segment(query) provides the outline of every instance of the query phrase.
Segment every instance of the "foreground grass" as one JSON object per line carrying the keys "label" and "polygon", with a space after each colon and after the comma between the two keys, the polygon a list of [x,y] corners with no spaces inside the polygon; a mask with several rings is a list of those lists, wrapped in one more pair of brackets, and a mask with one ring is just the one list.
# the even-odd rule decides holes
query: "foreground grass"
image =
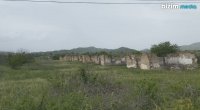
{"label": "foreground grass", "polygon": [[45,60],[47,61],[37,61],[33,64],[24,65],[21,69],[13,70],[6,66],[0,66],[0,110],[200,110],[200,70],[169,71],[165,70],[150,70],[148,71],[136,69],[128,69],[122,66],[102,66],[91,64],[84,64],[73,62],[62,62]]}

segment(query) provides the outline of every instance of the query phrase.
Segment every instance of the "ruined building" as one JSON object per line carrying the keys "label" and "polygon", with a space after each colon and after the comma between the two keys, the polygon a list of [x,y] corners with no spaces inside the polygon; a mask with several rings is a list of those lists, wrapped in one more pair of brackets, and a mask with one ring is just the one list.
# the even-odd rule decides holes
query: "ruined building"
{"label": "ruined building", "polygon": [[78,61],[84,63],[93,63],[103,65],[126,65],[128,69],[129,68],[138,68],[146,70],[153,69],[169,68],[170,69],[193,69],[198,67],[197,63],[197,59],[195,55],[191,53],[185,52],[178,52],[180,53],[170,54],[165,57],[159,57],[154,54],[146,53],[134,55],[134,54],[122,57],[113,57],[106,55],[67,55],[63,57],[60,57],[60,60],[63,61]]}
{"label": "ruined building", "polygon": [[190,53],[188,53],[178,52],[180,53],[172,54],[167,55],[167,57],[165,57],[165,62],[168,67],[174,69],[172,68],[179,69],[184,69],[182,68],[188,69],[192,69],[197,67],[198,66],[197,63],[197,58],[194,54]]}

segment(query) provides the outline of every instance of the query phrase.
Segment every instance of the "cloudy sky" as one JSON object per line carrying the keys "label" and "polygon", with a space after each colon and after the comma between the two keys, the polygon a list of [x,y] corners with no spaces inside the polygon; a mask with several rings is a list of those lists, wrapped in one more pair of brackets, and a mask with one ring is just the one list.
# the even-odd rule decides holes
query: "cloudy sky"
{"label": "cloudy sky", "polygon": [[[196,4],[199,8],[195,10],[181,10],[161,9],[161,4],[149,4],[115,5],[74,4],[43,3],[29,2],[12,2],[0,0],[0,51],[15,51],[22,48],[31,51],[44,51],[65,49],[69,49],[79,47],[84,47],[93,46],[101,48],[108,48],[112,49],[124,46],[135,49],[140,49],[149,48],[153,44],[165,41],[170,41],[179,45],[189,44],[200,41],[200,5]],[[132,0],[105,0],[105,2],[135,2]]]}

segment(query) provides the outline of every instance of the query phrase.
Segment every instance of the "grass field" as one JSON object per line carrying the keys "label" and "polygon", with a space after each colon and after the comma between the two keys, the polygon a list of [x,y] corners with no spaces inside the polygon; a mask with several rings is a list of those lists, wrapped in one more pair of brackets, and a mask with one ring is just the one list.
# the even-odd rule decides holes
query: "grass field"
{"label": "grass field", "polygon": [[0,65],[0,110],[200,110],[200,70],[179,70],[175,71],[169,70],[148,70],[148,71],[136,69],[128,69],[123,66],[103,66],[91,64],[84,64],[76,62],[64,62],[48,60],[41,60],[33,63],[25,65],[19,69],[15,70],[6,66]]}

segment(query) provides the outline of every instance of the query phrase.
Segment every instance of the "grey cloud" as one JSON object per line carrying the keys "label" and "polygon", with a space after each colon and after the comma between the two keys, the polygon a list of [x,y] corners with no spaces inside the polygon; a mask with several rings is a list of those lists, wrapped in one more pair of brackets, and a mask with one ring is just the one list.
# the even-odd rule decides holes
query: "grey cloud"
{"label": "grey cloud", "polygon": [[167,10],[161,9],[160,5],[97,5],[75,4],[64,4],[42,3],[14,2],[8,2],[0,1],[0,50],[9,50],[14,51],[20,48],[25,48],[31,51],[43,51],[59,49],[68,49],[85,46],[94,46],[104,48],[117,48],[123,46],[136,49],[140,49],[149,48],[153,44],[167,40],[180,45],[187,44],[200,41],[200,31],[198,30],[200,25],[200,10]]}

